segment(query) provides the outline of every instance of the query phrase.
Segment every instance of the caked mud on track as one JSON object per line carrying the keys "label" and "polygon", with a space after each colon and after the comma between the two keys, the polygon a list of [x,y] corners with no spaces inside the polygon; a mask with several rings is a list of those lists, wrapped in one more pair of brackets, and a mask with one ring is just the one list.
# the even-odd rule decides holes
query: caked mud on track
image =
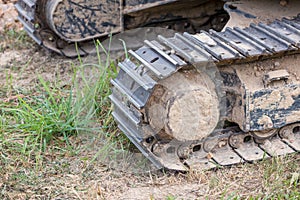
{"label": "caked mud on track", "polygon": [[117,78],[111,82],[114,86],[111,99],[115,106],[114,116],[120,128],[139,149],[150,160],[159,168],[163,167],[178,170],[185,170],[197,168],[204,169],[260,160],[272,156],[284,155],[300,151],[300,87],[299,81],[300,17],[289,19],[276,20],[268,24],[259,23],[242,29],[238,27],[228,28],[222,32],[211,31],[193,35],[186,33],[167,38],[160,36],[154,41],[145,41],[145,45],[136,51],[130,51],[132,58],[119,63],[121,69]]}
{"label": "caked mud on track", "polygon": [[19,19],[24,25],[25,29],[32,38],[39,44],[53,51],[68,57],[75,57],[79,54],[86,55],[94,51],[94,43],[93,39],[98,38],[101,40],[106,39],[109,34],[113,34],[132,29],[142,27],[160,27],[167,28],[182,32],[183,31],[194,33],[199,30],[213,28],[220,31],[224,26],[228,19],[228,15],[223,9],[224,2],[215,0],[211,1],[204,0],[200,1],[192,0],[187,1],[177,0],[172,0],[164,1],[160,0],[148,1],[116,1],[112,0],[100,1],[89,1],[67,0],[61,1],[57,0],[53,1],[45,0],[40,1],[30,0],[19,0],[16,6],[19,13]]}

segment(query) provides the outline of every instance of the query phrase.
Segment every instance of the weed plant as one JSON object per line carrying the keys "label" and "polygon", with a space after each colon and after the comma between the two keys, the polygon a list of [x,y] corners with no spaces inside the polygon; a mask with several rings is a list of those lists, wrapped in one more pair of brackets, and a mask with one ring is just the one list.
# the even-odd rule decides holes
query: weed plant
{"label": "weed plant", "polygon": [[[93,57],[94,62],[89,62],[90,56],[86,58],[79,58],[80,62],[79,66],[73,66],[73,72],[71,84],[67,87],[61,87],[58,80],[54,82],[45,81],[42,77],[38,77],[38,83],[33,91],[17,91],[11,92],[10,81],[7,85],[7,93],[12,94],[13,98],[0,101],[0,145],[1,159],[4,162],[12,156],[11,152],[32,161],[41,167],[43,154],[51,149],[63,150],[64,151],[73,149],[73,145],[70,138],[75,138],[78,134],[89,133],[109,137],[113,137],[116,129],[111,113],[112,108],[108,97],[110,93],[110,79],[114,78],[117,72],[114,63],[107,59],[103,64],[99,57]],[[11,80],[10,76],[7,80]]]}

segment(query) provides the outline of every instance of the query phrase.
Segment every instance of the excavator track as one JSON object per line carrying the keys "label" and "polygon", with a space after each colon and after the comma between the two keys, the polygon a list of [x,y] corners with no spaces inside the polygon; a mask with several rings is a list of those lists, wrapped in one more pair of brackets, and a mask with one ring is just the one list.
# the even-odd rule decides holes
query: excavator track
{"label": "excavator track", "polygon": [[[39,1],[33,0],[19,0],[15,7],[19,14],[18,20],[23,24],[26,31],[37,44],[43,46],[52,51],[67,57],[76,57],[79,55],[86,55],[95,52],[95,39],[105,40],[109,35],[140,27],[167,27],[179,31],[186,31],[192,33],[198,30],[208,28],[215,26],[215,30],[221,30],[228,19],[228,15],[223,9],[224,2],[216,0],[211,1],[205,0],[190,0],[186,1],[180,0],[109,0],[102,1],[96,0],[85,1],[73,0],[43,0]],[[187,8],[190,12],[184,12]]]}
{"label": "excavator track", "polygon": [[[300,152],[300,84],[299,80],[300,42],[300,16],[291,19],[284,18],[267,24],[258,23],[242,29],[238,27],[228,28],[222,32],[206,31],[193,35],[188,33],[176,33],[174,37],[168,38],[158,36],[157,40],[145,41],[144,46],[135,51],[129,51],[131,58],[119,63],[120,70],[117,78],[111,81],[113,86],[111,100],[114,106],[113,115],[119,128],[144,155],[158,168],[166,168],[174,170],[205,169],[232,165],[245,162],[251,162],[271,157]],[[211,76],[209,80],[202,73],[211,69],[218,69],[212,74],[221,76],[220,86],[216,80],[216,76]],[[206,88],[201,86],[215,84],[215,92],[208,93],[210,86]],[[225,106],[214,106],[214,96],[218,96],[220,104]],[[210,109],[210,118],[205,118],[206,114],[200,114]],[[218,118],[217,122],[222,121],[221,125],[217,125],[212,118]],[[175,111],[183,106],[187,112],[181,109],[178,115]],[[198,115],[204,118],[205,122],[198,121]],[[213,108],[225,108],[218,113]],[[188,92],[184,93],[185,88],[193,87]],[[193,112],[193,107],[198,109],[199,105],[199,112]],[[225,97],[225,105],[221,102]],[[162,110],[166,109],[167,116]],[[221,92],[216,90],[221,87]],[[204,100],[208,96],[208,101]]]}

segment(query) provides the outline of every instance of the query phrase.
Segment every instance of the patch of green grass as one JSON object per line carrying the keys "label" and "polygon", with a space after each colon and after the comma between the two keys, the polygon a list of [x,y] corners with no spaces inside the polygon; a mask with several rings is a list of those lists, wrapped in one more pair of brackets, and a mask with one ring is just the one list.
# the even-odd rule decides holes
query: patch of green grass
{"label": "patch of green grass", "polygon": [[[26,160],[34,163],[38,166],[42,167],[43,154],[54,149],[61,152],[74,151],[71,139],[82,133],[88,133],[105,135],[107,137],[113,137],[116,129],[111,113],[112,108],[108,97],[110,93],[110,79],[116,75],[116,66],[112,63],[105,65],[87,63],[83,63],[79,66],[74,68],[73,80],[69,88],[65,89],[50,82],[46,82],[43,78],[39,77],[39,83],[34,91],[21,92],[17,91],[14,92],[8,91],[14,98],[6,102],[0,102],[0,149],[3,163],[7,162],[12,159],[17,159],[12,155],[19,154],[18,158],[22,160]],[[11,91],[11,86],[7,88]]]}
{"label": "patch of green grass", "polygon": [[6,29],[4,33],[0,35],[0,52],[2,53],[7,49],[17,49],[32,48],[34,43],[24,30],[20,30],[20,31],[13,29]]}
{"label": "patch of green grass", "polygon": [[166,200],[176,200],[176,197],[172,195],[168,195],[166,198]]}
{"label": "patch of green grass", "polygon": [[300,169],[299,171],[299,166],[295,165],[292,158],[289,159],[290,155],[284,157],[276,157],[271,160],[269,165],[265,167],[264,180],[264,184],[266,192],[264,199],[300,199],[300,190],[299,175]]}
{"label": "patch of green grass", "polygon": [[222,199],[228,199],[232,200],[241,199],[257,200],[264,199],[262,200],[289,199],[300,199],[300,173],[299,166],[296,161],[299,161],[299,157],[292,155],[285,155],[287,156],[274,157],[260,162],[259,164],[263,170],[262,169],[262,173],[253,174],[253,176],[261,176],[261,185],[262,189],[261,192],[256,195],[248,196],[245,198],[244,194],[241,194],[237,191],[231,194],[230,195],[231,190],[227,190],[224,194]]}

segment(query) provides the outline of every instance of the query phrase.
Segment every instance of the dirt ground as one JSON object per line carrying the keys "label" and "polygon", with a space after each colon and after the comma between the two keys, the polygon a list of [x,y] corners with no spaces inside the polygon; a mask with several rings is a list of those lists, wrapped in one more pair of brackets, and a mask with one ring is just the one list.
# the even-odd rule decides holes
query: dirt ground
{"label": "dirt ground", "polygon": [[[294,155],[287,157],[263,161],[251,164],[243,164],[210,171],[196,171],[184,173],[157,170],[139,153],[123,151],[111,154],[110,159],[100,159],[98,155],[100,146],[103,145],[99,135],[84,134],[77,138],[73,138],[78,154],[67,153],[63,156],[46,154],[46,161],[44,167],[38,171],[33,172],[30,167],[16,160],[4,168],[4,163],[0,163],[0,195],[7,199],[142,199],[246,199],[251,197],[263,198],[274,197],[300,190],[298,181],[295,186],[293,181],[300,172],[300,155]],[[0,41],[1,49],[0,56],[0,91],[9,84],[16,90],[21,89],[30,90],[36,86],[37,75],[42,76],[45,80],[55,82],[59,76],[61,86],[69,85],[73,71],[70,63],[74,63],[78,61],[56,55],[38,46],[31,40],[26,39],[25,45],[13,46],[15,41],[5,38]],[[16,20],[16,14],[11,1],[0,0],[0,34],[6,34],[5,29],[14,28],[18,30],[22,28]],[[1,95],[0,101],[4,101],[10,98],[14,94],[6,93]],[[94,158],[96,158],[94,162],[88,162]],[[15,176],[23,177],[21,180]]]}

